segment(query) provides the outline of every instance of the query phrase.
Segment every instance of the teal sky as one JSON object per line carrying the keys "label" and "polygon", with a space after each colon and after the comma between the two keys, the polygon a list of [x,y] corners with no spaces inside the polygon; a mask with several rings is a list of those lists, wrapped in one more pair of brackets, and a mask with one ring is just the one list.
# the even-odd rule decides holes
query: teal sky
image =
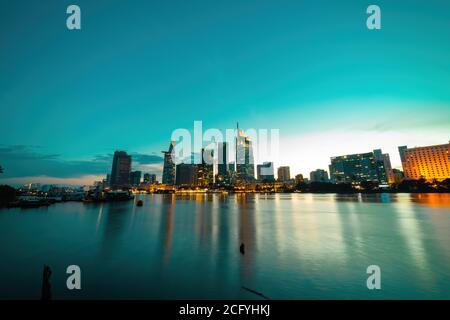
{"label": "teal sky", "polygon": [[[135,154],[137,167],[160,174],[160,151],[167,148],[172,131],[178,128],[192,129],[194,120],[202,120],[204,128],[233,129],[237,120],[243,128],[279,128],[281,141],[280,165],[291,165],[294,173],[308,174],[309,170],[326,167],[330,156],[352,152],[366,152],[377,146],[390,153],[394,166],[398,165],[396,146],[447,143],[450,137],[450,1],[369,1],[354,0],[342,1],[225,0],[154,1],[120,0],[73,1],[53,0],[39,1],[1,0],[0,8],[0,164],[6,169],[0,180],[22,182],[32,177],[36,180],[78,179],[102,175],[109,171],[110,154],[116,149],[123,149]],[[80,5],[82,13],[82,30],[70,31],[65,27],[66,9],[69,4]],[[380,5],[382,14],[382,30],[371,31],[366,28],[366,7],[371,4]]]}

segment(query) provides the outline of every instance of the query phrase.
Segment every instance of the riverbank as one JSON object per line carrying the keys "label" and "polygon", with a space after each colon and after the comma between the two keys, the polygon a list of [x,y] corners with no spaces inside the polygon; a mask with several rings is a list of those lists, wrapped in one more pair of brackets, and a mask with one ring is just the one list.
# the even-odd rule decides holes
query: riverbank
{"label": "riverbank", "polygon": [[389,186],[380,186],[375,183],[366,182],[358,185],[346,183],[313,182],[307,183],[302,182],[297,184],[287,183],[274,183],[248,184],[223,187],[211,186],[202,188],[185,186],[181,187],[177,186],[157,185],[146,186],[142,188],[135,188],[124,190],[93,189],[85,192],[77,191],[70,189],[66,192],[62,191],[52,194],[39,191],[29,191],[17,190],[9,186],[0,186],[0,207],[15,207],[30,208],[34,207],[47,206],[57,202],[76,201],[88,203],[95,202],[111,202],[132,200],[135,194],[217,194],[287,194],[291,193],[312,194],[394,194],[399,193],[406,194],[429,193],[450,193],[450,178],[443,181],[428,182],[424,180],[405,180],[398,184],[393,184]]}

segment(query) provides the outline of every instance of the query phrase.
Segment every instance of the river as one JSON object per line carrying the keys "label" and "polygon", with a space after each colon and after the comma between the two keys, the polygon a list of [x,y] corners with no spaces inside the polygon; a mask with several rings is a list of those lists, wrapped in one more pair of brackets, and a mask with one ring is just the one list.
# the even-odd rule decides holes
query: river
{"label": "river", "polygon": [[[198,194],[190,196],[170,195],[137,195],[134,201],[115,203],[92,203],[68,202],[35,209],[0,209],[0,299],[38,299],[40,295],[43,264],[49,265],[53,272],[51,280],[54,299],[261,299],[257,295],[241,287],[246,287],[275,299],[450,299],[450,194],[373,194],[369,195],[301,194],[247,194],[215,195]],[[81,269],[81,290],[68,290],[66,286],[66,267],[77,264]],[[367,269],[371,265],[378,265],[381,271],[381,290],[369,290],[366,285]],[[242,242],[245,246],[245,254],[241,254],[239,248]],[[135,206],[138,199],[143,199],[143,207]]]}

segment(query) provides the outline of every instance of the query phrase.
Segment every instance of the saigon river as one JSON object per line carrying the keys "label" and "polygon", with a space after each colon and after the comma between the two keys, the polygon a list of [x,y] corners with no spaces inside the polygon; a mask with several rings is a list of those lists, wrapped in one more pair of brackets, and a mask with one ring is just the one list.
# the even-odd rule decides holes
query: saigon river
{"label": "saigon river", "polygon": [[[48,263],[53,272],[51,280],[54,299],[261,299],[242,287],[249,288],[273,299],[450,299],[450,194],[354,194],[348,195],[326,194],[231,194],[155,195],[137,195],[133,201],[112,203],[92,203],[70,202],[32,209],[0,209],[0,299],[39,299],[40,295],[43,265]],[[66,288],[66,267],[73,264],[81,266],[82,289],[70,291]],[[377,264],[381,269],[381,290],[368,290],[366,267]],[[240,243],[245,243],[245,255],[239,252]],[[143,207],[135,206],[139,199],[143,199]]]}

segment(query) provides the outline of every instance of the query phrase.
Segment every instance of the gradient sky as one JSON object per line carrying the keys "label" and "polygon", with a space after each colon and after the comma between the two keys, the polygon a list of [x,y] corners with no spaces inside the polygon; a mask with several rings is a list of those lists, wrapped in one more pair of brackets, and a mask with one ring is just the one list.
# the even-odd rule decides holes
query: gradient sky
{"label": "gradient sky", "polygon": [[[447,143],[450,138],[450,1],[400,0],[395,1],[275,0],[191,0],[185,1],[51,0],[41,1],[1,0],[0,8],[0,163],[4,168],[0,183],[44,182],[75,183],[89,182],[110,170],[111,156],[115,149],[124,149],[134,155],[135,168],[161,175],[161,150],[167,149],[172,131],[178,128],[193,129],[193,120],[202,120],[204,128],[232,129],[238,120],[242,128],[280,128],[280,152],[278,165],[290,165],[292,174],[327,167],[331,156],[382,149],[390,154],[394,166],[400,166],[397,147]],[[382,31],[369,31],[366,27],[366,9],[369,4],[378,4],[382,11]],[[69,4],[80,5],[82,13],[82,31],[69,31],[66,27],[66,9]]]}

